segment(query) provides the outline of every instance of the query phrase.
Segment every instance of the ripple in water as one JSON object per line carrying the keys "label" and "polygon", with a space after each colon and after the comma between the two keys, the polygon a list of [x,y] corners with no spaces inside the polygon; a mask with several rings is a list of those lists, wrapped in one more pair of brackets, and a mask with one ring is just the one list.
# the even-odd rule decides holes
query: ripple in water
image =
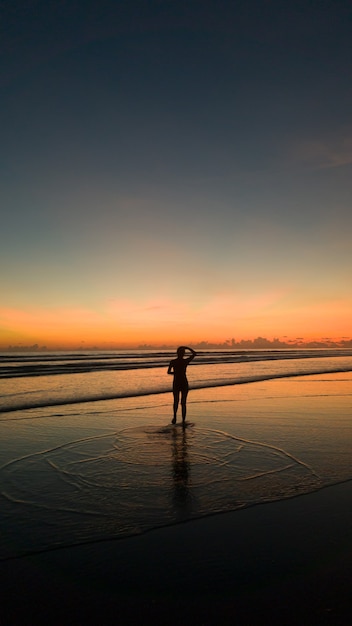
{"label": "ripple in water", "polygon": [[5,503],[0,558],[68,545],[136,534],[153,528],[207,515],[241,508],[262,502],[276,500],[311,491],[320,486],[321,481],[311,468],[284,451],[262,443],[239,439],[223,431],[201,428],[188,422],[185,429],[181,425],[158,428],[154,426],[128,428],[112,434],[72,442],[60,447],[15,460],[2,467],[2,495]]}

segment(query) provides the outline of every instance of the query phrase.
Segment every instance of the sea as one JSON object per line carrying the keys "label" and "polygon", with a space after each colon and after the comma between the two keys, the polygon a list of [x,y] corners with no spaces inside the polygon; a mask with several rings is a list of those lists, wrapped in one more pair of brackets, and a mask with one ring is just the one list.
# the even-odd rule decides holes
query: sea
{"label": "sea", "polygon": [[172,425],[172,377],[167,375],[168,364],[176,354],[169,350],[4,352],[0,354],[0,500],[0,561],[65,547],[134,536],[161,527],[309,493],[352,478],[350,451],[352,440],[352,349],[291,349],[235,350],[202,350],[188,367],[189,390],[186,423]]}

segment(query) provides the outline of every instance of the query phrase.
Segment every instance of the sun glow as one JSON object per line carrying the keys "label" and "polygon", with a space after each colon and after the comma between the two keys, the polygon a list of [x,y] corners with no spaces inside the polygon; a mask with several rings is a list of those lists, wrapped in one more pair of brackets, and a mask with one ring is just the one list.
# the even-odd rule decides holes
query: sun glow
{"label": "sun glow", "polygon": [[0,317],[2,330],[0,346],[3,350],[10,346],[21,345],[26,346],[36,344],[48,347],[80,348],[84,345],[102,347],[134,347],[142,344],[171,345],[187,342],[191,343],[206,341],[210,343],[222,343],[233,338],[237,341],[243,339],[252,340],[259,336],[270,339],[286,337],[285,341],[293,341],[302,338],[306,341],[349,337],[351,302],[333,301],[325,305],[323,311],[320,303],[307,305],[285,306],[280,292],[268,292],[249,297],[236,297],[230,294],[220,293],[202,302],[189,302],[162,297],[140,300],[114,298],[106,301],[98,308],[75,307],[31,308],[0,308]]}

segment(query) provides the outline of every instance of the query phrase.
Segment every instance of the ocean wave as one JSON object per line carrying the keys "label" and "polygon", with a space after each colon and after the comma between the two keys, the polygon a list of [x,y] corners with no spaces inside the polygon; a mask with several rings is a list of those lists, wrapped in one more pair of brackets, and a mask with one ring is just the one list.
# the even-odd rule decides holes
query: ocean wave
{"label": "ocean wave", "polygon": [[[72,397],[68,396],[64,397],[50,399],[46,396],[39,400],[25,398],[13,399],[10,406],[0,406],[0,413],[7,413],[40,408],[79,404],[84,403],[122,399],[156,395],[170,393],[170,385],[163,384],[137,389],[113,393],[101,392],[81,393]],[[322,364],[318,367],[299,369],[295,371],[285,371],[243,376],[234,376],[209,380],[194,380],[190,386],[190,389],[206,389],[210,388],[251,384],[264,381],[321,374],[345,373],[352,371],[352,362],[344,366]]]}
{"label": "ocean wave", "polygon": [[[6,353],[0,354],[0,379],[32,377],[114,371],[123,371],[160,368],[166,367],[170,359],[174,357],[174,353],[169,351],[135,352],[91,353],[86,354],[70,353],[49,353],[12,354]],[[204,351],[197,353],[197,358],[191,366],[226,364],[235,364],[257,362],[268,362],[307,359],[343,357],[352,356],[352,350],[344,349],[272,349],[268,350],[240,350]]]}

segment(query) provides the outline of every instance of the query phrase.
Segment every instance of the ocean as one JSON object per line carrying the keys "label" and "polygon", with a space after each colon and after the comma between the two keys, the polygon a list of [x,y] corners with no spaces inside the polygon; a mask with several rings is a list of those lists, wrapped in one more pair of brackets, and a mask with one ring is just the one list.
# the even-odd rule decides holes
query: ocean
{"label": "ocean", "polygon": [[0,353],[0,475],[1,481],[0,556],[2,560],[78,544],[124,538],[164,526],[308,493],[332,484],[352,479],[351,442],[352,350],[333,349],[275,350],[203,350],[188,367],[189,391],[186,428],[171,425],[172,411],[171,377],[167,375],[167,365],[175,353],[165,350]]}
{"label": "ocean", "polygon": [[[170,390],[170,380],[165,374],[169,361],[176,355],[169,351],[140,351],[129,351],[74,353],[53,352],[33,353],[0,353],[0,412],[18,411],[41,407],[48,407],[94,401],[162,394]],[[351,371],[352,350],[340,349],[294,349],[288,350],[266,350],[216,351],[200,352],[188,371],[191,388],[196,389],[250,383],[282,377],[334,372]]]}

